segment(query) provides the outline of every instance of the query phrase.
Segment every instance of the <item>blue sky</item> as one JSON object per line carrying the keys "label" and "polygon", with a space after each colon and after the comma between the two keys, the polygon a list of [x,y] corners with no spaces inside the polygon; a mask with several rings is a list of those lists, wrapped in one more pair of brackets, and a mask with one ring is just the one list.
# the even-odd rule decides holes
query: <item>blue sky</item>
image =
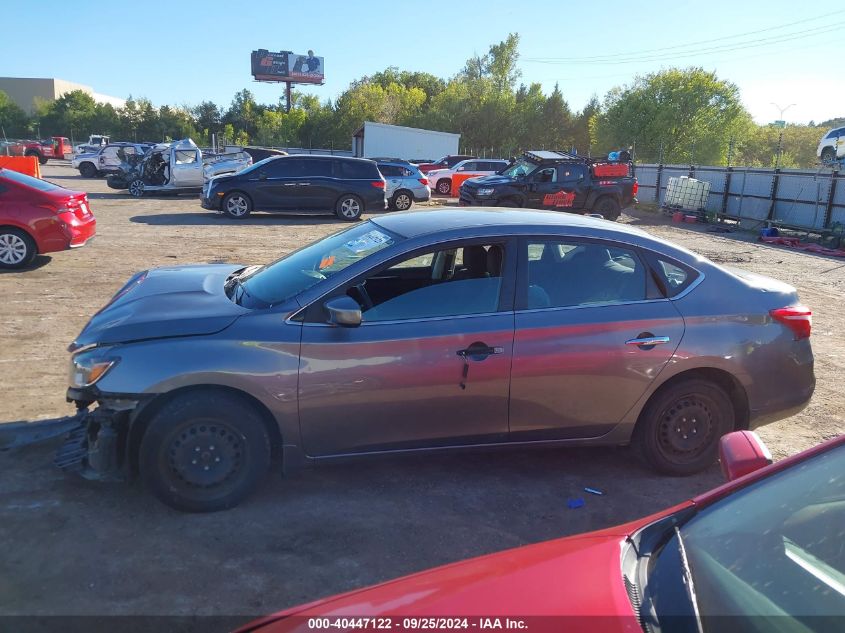
{"label": "blue sky", "polygon": [[[143,0],[117,5],[94,1],[3,1],[3,32],[22,36],[0,38],[0,76],[56,77],[92,86],[96,92],[121,97],[146,96],[156,104],[195,104],[206,99],[228,106],[235,91],[247,86],[261,102],[276,102],[281,94],[280,85],[254,83],[249,73],[249,56],[252,49],[307,51],[325,57],[326,84],[302,89],[324,98],[336,98],[352,80],[391,66],[448,77],[455,74],[471,54],[482,53],[512,32],[520,33],[523,82],[541,82],[548,93],[557,81],[572,109],[579,110],[594,93],[601,97],[612,87],[630,82],[635,75],[675,65],[698,65],[738,84],[748,111],[761,123],[780,118],[772,101],[787,109],[784,119],[797,122],[817,121],[845,115],[845,81],[835,53],[845,43],[845,4],[795,0],[682,2],[544,1],[429,2],[312,0],[285,1]],[[70,44],[60,48],[49,43],[65,35]],[[16,45],[28,41],[24,51]]]}

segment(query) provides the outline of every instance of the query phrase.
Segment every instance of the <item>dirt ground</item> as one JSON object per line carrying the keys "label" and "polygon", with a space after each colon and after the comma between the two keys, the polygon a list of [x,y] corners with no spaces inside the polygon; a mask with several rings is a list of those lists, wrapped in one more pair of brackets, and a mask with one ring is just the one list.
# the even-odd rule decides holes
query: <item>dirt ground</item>
{"label": "dirt ground", "polygon": [[[612,525],[661,509],[720,483],[718,468],[688,479],[661,478],[649,472],[624,449],[554,450],[370,460],[311,469],[284,480],[275,477],[242,507],[214,515],[183,515],[162,506],[136,484],[96,484],[65,476],[50,465],[55,441],[0,455],[0,615],[232,615],[242,619],[466,557]],[[68,164],[50,162],[43,176],[70,188],[88,191],[98,223],[98,239],[82,249],[39,257],[31,270],[0,274],[0,422],[71,414],[64,400],[68,355],[65,350],[88,319],[136,271],[155,266],[207,262],[264,263],[310,240],[341,228],[333,217],[263,215],[236,223],[202,210],[195,197],[133,199],[108,189],[103,180],[82,180]],[[817,388],[811,404],[800,415],[763,428],[759,432],[778,459],[845,431],[845,394],[838,379],[845,375],[845,261],[756,244],[750,234],[715,235],[693,225],[673,225],[656,213],[641,210],[622,218],[718,261],[782,279],[798,287],[802,300],[813,309]],[[605,497],[588,497],[585,508],[568,510],[567,498],[583,495],[585,485],[605,490]]]}

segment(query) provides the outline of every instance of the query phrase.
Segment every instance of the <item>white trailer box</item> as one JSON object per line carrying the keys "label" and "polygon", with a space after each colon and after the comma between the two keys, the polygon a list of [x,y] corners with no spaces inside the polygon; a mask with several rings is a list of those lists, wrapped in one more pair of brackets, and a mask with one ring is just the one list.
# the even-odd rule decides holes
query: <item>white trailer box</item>
{"label": "white trailer box", "polygon": [[352,144],[354,156],[367,158],[380,157],[399,158],[409,160],[436,160],[447,155],[458,154],[460,134],[421,129],[371,122],[366,122],[353,135]]}

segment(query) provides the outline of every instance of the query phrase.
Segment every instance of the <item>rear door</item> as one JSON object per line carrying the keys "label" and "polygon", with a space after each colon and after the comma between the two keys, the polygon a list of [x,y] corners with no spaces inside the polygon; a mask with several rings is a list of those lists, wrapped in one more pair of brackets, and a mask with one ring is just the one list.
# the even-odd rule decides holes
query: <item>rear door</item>
{"label": "rear door", "polygon": [[511,439],[518,441],[599,437],[611,430],[646,391],[674,353],[684,333],[684,321],[671,302],[661,296],[637,250],[624,244],[562,237],[527,238],[521,241],[510,408]]}
{"label": "rear door", "polygon": [[195,148],[174,148],[171,150],[170,165],[171,173],[170,184],[177,187],[195,187],[200,188],[203,184],[202,163],[200,150]]}
{"label": "rear door", "polygon": [[562,165],[542,167],[531,175],[528,190],[528,207],[557,210],[576,209],[583,208],[586,198],[586,189],[587,173],[586,166],[580,165],[562,164]]}
{"label": "rear door", "polygon": [[106,146],[100,153],[98,159],[98,169],[102,171],[116,171],[121,163],[118,153],[121,148],[117,146]]}
{"label": "rear door", "polygon": [[336,200],[339,195],[337,180],[333,175],[332,158],[314,157],[302,158],[303,168],[303,175],[296,180],[296,197],[301,208],[316,210],[333,210]]}

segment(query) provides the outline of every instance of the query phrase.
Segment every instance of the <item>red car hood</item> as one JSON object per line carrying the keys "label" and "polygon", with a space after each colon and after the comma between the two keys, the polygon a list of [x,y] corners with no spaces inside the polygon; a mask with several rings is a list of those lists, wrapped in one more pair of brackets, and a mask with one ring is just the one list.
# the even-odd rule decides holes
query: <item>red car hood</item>
{"label": "red car hood", "polygon": [[[641,629],[631,606],[622,580],[621,553],[629,524],[600,532],[564,538],[510,550],[448,565],[368,588],[300,606],[250,624],[240,631],[277,631],[308,630],[308,617],[392,617],[394,630],[403,617],[469,617],[469,630],[481,628],[480,618],[500,618],[504,629],[504,618],[527,617],[526,628],[533,630],[597,631],[639,633]],[[548,616],[568,616],[565,621]]]}

